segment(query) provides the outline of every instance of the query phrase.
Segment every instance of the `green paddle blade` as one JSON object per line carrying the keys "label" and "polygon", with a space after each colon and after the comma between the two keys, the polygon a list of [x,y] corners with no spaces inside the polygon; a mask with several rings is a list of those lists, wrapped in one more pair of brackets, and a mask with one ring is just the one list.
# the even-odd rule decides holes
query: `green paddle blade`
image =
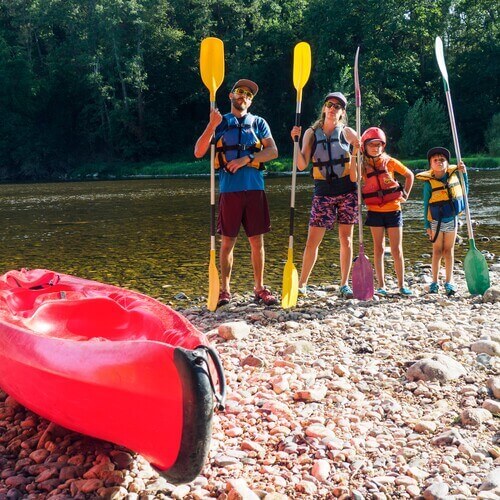
{"label": "green paddle blade", "polygon": [[475,241],[473,239],[469,240],[470,248],[465,257],[464,262],[464,269],[468,290],[473,295],[483,295],[490,286],[490,281],[488,265],[484,256],[475,246]]}

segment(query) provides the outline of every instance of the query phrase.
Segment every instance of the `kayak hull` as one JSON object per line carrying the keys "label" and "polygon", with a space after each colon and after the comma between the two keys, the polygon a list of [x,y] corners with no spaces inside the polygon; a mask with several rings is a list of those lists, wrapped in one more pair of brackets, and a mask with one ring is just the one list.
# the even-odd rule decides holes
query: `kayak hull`
{"label": "kayak hull", "polygon": [[[214,401],[205,349],[208,340],[181,315],[150,297],[127,290],[45,270],[13,271],[0,277],[0,386],[20,403],[45,418],[69,429],[122,445],[141,454],[170,481],[176,483],[192,481],[201,471],[209,449]],[[45,282],[39,285],[35,280],[44,274]],[[57,276],[57,282],[49,282],[48,276]],[[14,284],[12,276],[20,278]]]}

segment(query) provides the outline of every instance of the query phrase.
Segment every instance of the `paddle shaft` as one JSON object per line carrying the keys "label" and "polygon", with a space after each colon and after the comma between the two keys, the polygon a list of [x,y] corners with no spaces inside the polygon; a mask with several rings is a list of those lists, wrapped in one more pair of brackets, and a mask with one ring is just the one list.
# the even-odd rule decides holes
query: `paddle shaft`
{"label": "paddle shaft", "polygon": [[[360,250],[363,251],[363,233],[362,210],[362,199],[361,184],[362,180],[361,157],[361,153],[360,148],[358,148],[357,155],[357,174],[358,180],[357,184],[358,204],[358,214],[359,222],[358,222]],[[355,76],[355,93],[356,115],[356,132],[359,140],[361,136],[361,95],[359,81],[358,64],[359,46],[356,53],[354,70]]]}
{"label": "paddle shaft", "polygon": [[[210,193],[211,213],[210,228],[211,240],[211,244],[210,249],[215,251],[215,185],[215,137],[213,137],[211,141],[210,162]],[[210,108],[212,112],[216,107],[215,101],[210,101]]]}
{"label": "paddle shaft", "polygon": [[[294,140],[293,160],[292,175],[291,196],[290,211],[290,217],[289,240],[289,248],[292,249],[293,247],[294,221],[295,199],[296,182],[297,170],[297,164],[299,149],[299,137],[295,135]],[[295,126],[300,126],[301,110],[301,102],[298,95],[298,99],[296,105]]]}
{"label": "paddle shaft", "polygon": [[[435,44],[435,53],[439,69],[441,73],[444,87],[453,139],[457,162],[458,167],[462,161],[461,156],[459,143],[450,90],[448,76],[444,54],[443,43],[440,37],[436,37]],[[465,188],[465,184],[462,172],[458,171],[460,181],[462,188],[464,200],[468,234],[471,245],[471,247],[474,246],[474,238],[470,215],[468,200],[468,196]]]}
{"label": "paddle shaft", "polygon": [[[457,162],[458,167],[462,161],[456,125],[453,109],[453,106],[449,87],[445,79],[443,78],[444,85],[447,104],[449,114],[452,133]],[[458,172],[462,188],[465,205],[465,211],[468,233],[469,239],[473,245],[474,237],[469,208],[468,197],[462,172],[459,170]]]}

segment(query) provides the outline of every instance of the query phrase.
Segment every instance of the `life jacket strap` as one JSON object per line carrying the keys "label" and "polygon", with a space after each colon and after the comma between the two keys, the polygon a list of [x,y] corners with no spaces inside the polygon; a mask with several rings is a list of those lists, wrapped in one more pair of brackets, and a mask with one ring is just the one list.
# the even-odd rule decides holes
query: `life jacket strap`
{"label": "life jacket strap", "polygon": [[342,165],[350,162],[350,158],[340,157],[342,158],[323,161],[317,161],[312,163],[314,168],[315,167],[319,168],[327,166],[326,167],[332,166],[330,167],[332,167],[336,165]]}
{"label": "life jacket strap", "polygon": [[370,178],[381,174],[388,173],[388,171],[385,167],[384,169],[372,170],[371,172],[367,172],[366,174],[367,178]]}
{"label": "life jacket strap", "polygon": [[331,138],[327,139],[323,139],[317,140],[316,139],[314,148],[315,150],[318,144],[322,144],[324,150],[327,150],[327,143],[329,146],[329,144],[337,142],[340,142],[338,138]]}
{"label": "life jacket strap", "polygon": [[375,192],[367,193],[362,195],[364,199],[369,198],[375,197],[379,197],[381,198],[385,195],[391,194],[399,191],[403,191],[403,187],[399,184],[398,186],[393,188],[387,189],[381,189]]}
{"label": "life jacket strap", "polygon": [[223,145],[219,147],[216,147],[216,152],[220,152],[233,151],[237,150],[238,151],[244,151],[257,152],[261,150],[254,145],[256,144],[251,145],[239,144],[235,144],[237,145]]}
{"label": "life jacket strap", "polygon": [[[335,180],[341,177],[332,169],[336,165],[343,165],[350,162],[350,158],[346,158],[342,155],[340,159],[333,159],[326,161],[321,161],[313,162],[313,168],[319,168],[326,167],[326,171],[325,180],[330,184]],[[311,172],[312,175],[312,169]]]}

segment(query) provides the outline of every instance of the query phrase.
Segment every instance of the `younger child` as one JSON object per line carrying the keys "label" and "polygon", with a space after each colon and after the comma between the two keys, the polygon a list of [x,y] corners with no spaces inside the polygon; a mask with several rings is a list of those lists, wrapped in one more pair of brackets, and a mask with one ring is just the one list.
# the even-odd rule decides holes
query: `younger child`
{"label": "younger child", "polygon": [[445,269],[445,293],[449,296],[455,294],[457,289],[453,281],[454,247],[457,234],[458,216],[465,208],[463,189],[458,176],[458,170],[463,173],[465,188],[468,193],[468,180],[465,166],[463,162],[458,166],[449,166],[450,152],[444,147],[434,147],[427,152],[427,158],[431,170],[417,174],[418,179],[425,181],[423,189],[424,225],[427,234],[433,244],[432,263],[432,282],[429,288],[429,293],[438,293],[439,289],[438,278],[442,258],[444,255]]}
{"label": "younger child", "polygon": [[[365,225],[370,227],[374,245],[374,263],[378,286],[376,293],[381,296],[387,296],[388,293],[385,286],[384,265],[384,245],[386,232],[388,237],[398,283],[399,293],[404,296],[412,296],[412,291],[404,285],[404,261],[402,244],[403,230],[403,222],[401,204],[406,201],[413,185],[414,179],[413,173],[400,162],[385,153],[386,137],[384,131],[376,127],[371,127],[362,134],[361,141],[361,148],[363,152],[362,163],[362,176],[363,180],[362,195],[368,210]],[[394,178],[394,172],[402,175],[405,179],[404,189]],[[355,159],[355,151],[352,155]]]}

